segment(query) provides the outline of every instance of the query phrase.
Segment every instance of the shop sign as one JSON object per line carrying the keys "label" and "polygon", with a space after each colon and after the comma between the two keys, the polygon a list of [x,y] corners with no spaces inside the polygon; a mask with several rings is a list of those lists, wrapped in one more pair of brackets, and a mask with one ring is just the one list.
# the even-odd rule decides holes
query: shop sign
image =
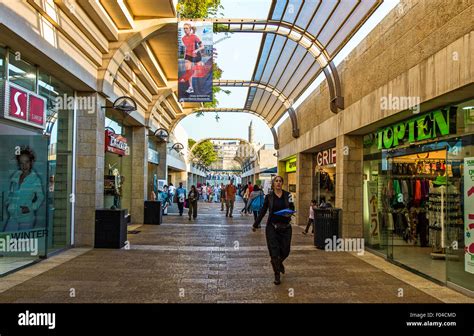
{"label": "shop sign", "polygon": [[295,172],[296,170],[296,158],[289,159],[291,160],[286,161],[286,172]]}
{"label": "shop sign", "polygon": [[129,149],[126,138],[120,135],[115,134],[113,131],[107,130],[105,132],[105,150],[122,156],[127,155],[129,155]]}
{"label": "shop sign", "polygon": [[324,166],[337,163],[336,162],[336,148],[331,148],[317,153],[316,156],[317,165],[320,166]]}
{"label": "shop sign", "polygon": [[464,217],[465,229],[464,233],[465,259],[465,271],[474,274],[474,157],[464,158]]}
{"label": "shop sign", "polygon": [[378,207],[378,201],[377,197],[378,193],[377,182],[373,181],[366,181],[365,187],[367,188],[365,192],[367,197],[365,202],[368,212],[368,219],[370,223],[369,236],[369,241],[371,245],[375,245],[380,244],[379,228]]}
{"label": "shop sign", "polygon": [[155,164],[159,164],[159,154],[156,150],[149,148],[148,151],[148,162]]}
{"label": "shop sign", "polygon": [[32,92],[14,84],[6,82],[5,87],[5,108],[4,117],[8,119],[32,126],[44,129],[46,120],[46,100],[42,97]]}
{"label": "shop sign", "polygon": [[433,111],[424,115],[409,119],[391,126],[386,127],[377,131],[378,149],[387,149],[394,148],[405,143],[412,143],[456,133],[456,110],[453,106],[453,108]]}

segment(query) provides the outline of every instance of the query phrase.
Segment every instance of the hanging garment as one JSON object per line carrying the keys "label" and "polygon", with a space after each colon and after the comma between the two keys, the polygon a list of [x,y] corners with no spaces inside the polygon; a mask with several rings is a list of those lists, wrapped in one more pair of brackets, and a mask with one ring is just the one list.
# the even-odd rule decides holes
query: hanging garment
{"label": "hanging garment", "polygon": [[403,202],[406,204],[408,204],[410,200],[409,194],[408,185],[406,180],[402,180],[401,183],[401,188],[403,196]]}
{"label": "hanging garment", "polygon": [[[400,196],[401,194],[403,198],[403,196],[401,190],[401,189],[400,185],[399,180],[395,179],[393,181],[393,188],[394,196],[392,204],[398,204],[400,200]],[[402,200],[401,200],[402,202],[404,201]]]}
{"label": "hanging garment", "polygon": [[416,180],[415,183],[414,204],[415,206],[419,206],[422,198],[421,186],[421,182],[420,180]]}

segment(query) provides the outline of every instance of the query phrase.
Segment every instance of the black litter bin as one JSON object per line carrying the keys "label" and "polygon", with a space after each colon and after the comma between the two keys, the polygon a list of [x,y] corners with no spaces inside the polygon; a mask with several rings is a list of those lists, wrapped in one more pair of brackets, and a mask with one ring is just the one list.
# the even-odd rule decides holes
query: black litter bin
{"label": "black litter bin", "polygon": [[159,201],[145,201],[144,206],[144,224],[149,224],[160,225],[162,222],[162,215],[161,202]]}
{"label": "black litter bin", "polygon": [[314,241],[314,245],[319,249],[324,249],[326,244],[326,239],[333,239],[333,237],[339,238],[339,231],[342,209],[336,208],[319,208],[314,211],[315,216],[315,220]]}
{"label": "black litter bin", "polygon": [[122,248],[125,244],[127,237],[127,209],[97,209],[95,213],[95,248]]}

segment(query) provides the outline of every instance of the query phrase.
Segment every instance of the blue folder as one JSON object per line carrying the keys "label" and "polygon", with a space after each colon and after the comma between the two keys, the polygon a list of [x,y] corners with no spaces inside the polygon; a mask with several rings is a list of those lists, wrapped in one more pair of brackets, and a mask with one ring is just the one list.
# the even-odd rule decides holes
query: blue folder
{"label": "blue folder", "polygon": [[273,214],[281,216],[289,217],[297,211],[292,210],[287,208],[288,209],[285,209],[278,211]]}

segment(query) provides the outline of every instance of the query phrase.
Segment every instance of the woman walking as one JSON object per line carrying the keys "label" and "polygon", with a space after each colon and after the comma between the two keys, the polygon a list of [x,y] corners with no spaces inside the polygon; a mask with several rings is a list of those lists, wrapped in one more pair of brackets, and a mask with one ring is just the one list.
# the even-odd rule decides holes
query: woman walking
{"label": "woman walking", "polygon": [[283,179],[281,176],[276,176],[273,181],[273,190],[265,197],[263,207],[253,225],[252,229],[255,233],[268,209],[269,213],[266,228],[266,237],[267,245],[271,259],[271,263],[274,273],[274,284],[278,286],[281,282],[280,277],[280,273],[285,273],[283,262],[289,255],[292,235],[292,230],[290,222],[291,216],[283,216],[274,214],[280,210],[289,209],[294,210],[294,205],[290,193],[282,189]]}
{"label": "woman walking", "polygon": [[190,191],[188,195],[188,205],[189,209],[188,213],[189,217],[189,220],[191,220],[191,215],[195,220],[197,216],[197,206],[198,202],[199,194],[195,186],[193,184]]}
{"label": "woman walking", "polygon": [[264,200],[264,194],[262,190],[260,190],[259,186],[255,185],[249,197],[248,202],[247,212],[249,213],[252,212],[254,216],[254,221],[256,221],[258,217],[258,215],[261,210],[263,206]]}

